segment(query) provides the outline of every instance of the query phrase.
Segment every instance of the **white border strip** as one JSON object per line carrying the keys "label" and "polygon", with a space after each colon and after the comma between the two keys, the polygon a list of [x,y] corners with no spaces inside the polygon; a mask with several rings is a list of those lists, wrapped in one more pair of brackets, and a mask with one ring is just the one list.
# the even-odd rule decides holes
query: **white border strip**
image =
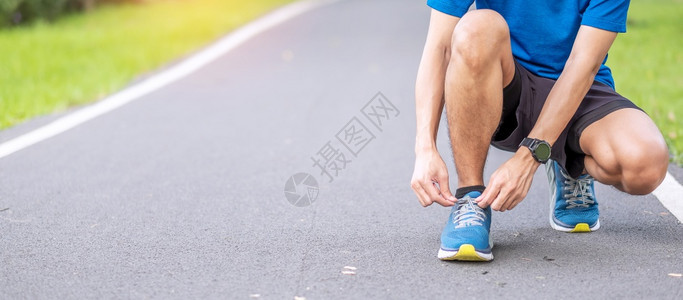
{"label": "white border strip", "polygon": [[309,0],[296,2],[279,9],[236,30],[205,49],[174,66],[142,82],[114,94],[92,105],[65,116],[30,132],[0,144],[0,158],[4,157],[47,139],[48,139],[113,110],[182,78],[198,70],[257,35],[286,21],[320,6],[328,4],[337,0]]}
{"label": "white border strip", "polygon": [[668,171],[664,180],[660,185],[653,193],[659,200],[663,205],[666,208],[681,222],[683,222],[683,188]]}

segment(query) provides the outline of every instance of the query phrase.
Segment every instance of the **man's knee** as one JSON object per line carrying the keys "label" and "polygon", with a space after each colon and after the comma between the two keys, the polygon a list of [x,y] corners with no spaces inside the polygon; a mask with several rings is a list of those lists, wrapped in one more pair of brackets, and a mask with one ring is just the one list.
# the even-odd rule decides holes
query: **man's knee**
{"label": "man's knee", "polygon": [[669,156],[667,146],[663,143],[655,143],[653,144],[643,144],[630,148],[621,156],[620,163],[622,171],[622,186],[625,192],[636,195],[643,195],[648,194],[655,190],[664,179],[667,171]]}
{"label": "man's knee", "polygon": [[502,16],[493,10],[482,9],[469,12],[464,15],[455,27],[452,38],[451,57],[451,61],[457,60],[475,71],[496,60],[492,58],[501,56],[501,52],[506,48],[501,46],[509,42],[509,30],[506,22]]}

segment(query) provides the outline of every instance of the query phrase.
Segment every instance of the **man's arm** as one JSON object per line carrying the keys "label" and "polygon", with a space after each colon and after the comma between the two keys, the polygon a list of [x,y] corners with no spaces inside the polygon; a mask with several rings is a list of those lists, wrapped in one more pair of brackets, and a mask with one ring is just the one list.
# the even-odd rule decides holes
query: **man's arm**
{"label": "man's arm", "polygon": [[528,137],[542,139],[553,145],[574,114],[593,83],[596,75],[608,51],[616,37],[617,33],[586,26],[581,26],[576,38],[571,54],[566,63],[563,72],[552,89],[538,119],[537,124],[530,133]]}
{"label": "man's arm", "polygon": [[[452,206],[455,199],[450,192],[448,184],[448,172],[445,164],[439,154],[436,147],[436,139],[440,118],[444,104],[444,86],[446,69],[450,58],[451,40],[453,31],[459,19],[432,9],[429,29],[416,80],[416,118],[417,124],[415,149],[416,157],[415,169],[411,182],[411,186],[424,207],[436,202],[445,206]],[[434,182],[439,183],[439,188],[435,187]]]}
{"label": "man's arm", "polygon": [[[570,55],[566,63],[563,71],[550,92],[534,128],[530,132],[529,137],[548,141],[552,146],[567,125],[590,88],[599,69],[608,51],[616,37],[617,33],[582,25],[579,30]],[[489,205],[495,210],[503,211],[514,208],[526,196],[539,163],[534,160],[529,150],[523,147],[516,152],[514,156],[493,173],[489,181],[489,185],[483,194],[478,199],[480,206],[485,207]]]}

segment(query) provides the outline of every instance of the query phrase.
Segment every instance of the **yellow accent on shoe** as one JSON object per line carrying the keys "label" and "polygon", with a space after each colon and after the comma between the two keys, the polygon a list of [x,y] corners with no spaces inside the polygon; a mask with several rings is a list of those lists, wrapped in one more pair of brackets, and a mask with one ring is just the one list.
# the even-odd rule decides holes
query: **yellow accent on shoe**
{"label": "yellow accent on shoe", "polygon": [[488,260],[484,258],[479,256],[476,252],[474,246],[469,244],[464,244],[460,246],[458,251],[455,256],[445,259],[448,260],[471,261],[488,261]]}
{"label": "yellow accent on shoe", "polygon": [[586,223],[580,223],[576,225],[573,230],[572,230],[569,232],[576,233],[591,232],[589,225]]}

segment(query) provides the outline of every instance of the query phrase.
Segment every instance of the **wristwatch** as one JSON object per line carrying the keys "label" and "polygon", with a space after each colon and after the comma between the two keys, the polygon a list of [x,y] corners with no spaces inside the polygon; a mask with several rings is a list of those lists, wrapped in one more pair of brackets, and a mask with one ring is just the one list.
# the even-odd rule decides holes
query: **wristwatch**
{"label": "wristwatch", "polygon": [[519,146],[520,147],[524,146],[530,150],[532,155],[534,159],[540,163],[545,164],[549,159],[551,155],[551,146],[546,141],[538,139],[530,138],[527,137],[523,139]]}

